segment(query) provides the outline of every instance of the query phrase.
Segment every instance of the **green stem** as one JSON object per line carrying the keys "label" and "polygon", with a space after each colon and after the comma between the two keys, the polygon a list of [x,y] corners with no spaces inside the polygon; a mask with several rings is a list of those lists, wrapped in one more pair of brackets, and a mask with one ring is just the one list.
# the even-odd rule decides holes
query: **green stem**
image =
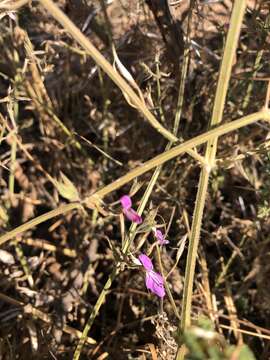
{"label": "green stem", "polygon": [[[178,329],[179,335],[189,327],[191,322],[191,310],[193,286],[196,261],[203,214],[208,186],[209,178],[211,170],[214,165],[217,147],[218,136],[210,138],[207,145],[205,158],[207,165],[202,169],[196,199],[193,219],[189,244],[185,274],[184,289],[183,297],[182,314]],[[241,27],[246,6],[246,0],[236,0],[233,9],[227,38],[219,76],[210,126],[218,125],[221,121],[225,103],[226,96],[228,89],[234,57],[236,52]],[[184,359],[184,354],[183,348],[180,347],[176,356],[177,360]]]}
{"label": "green stem", "polygon": [[194,221],[192,225],[191,234],[189,242],[187,258],[185,277],[183,298],[182,305],[181,323],[181,328],[183,331],[190,325],[191,307],[192,294],[197,252],[199,240],[202,219],[205,201],[207,192],[209,176],[210,174],[205,167],[201,172],[200,182],[195,205],[194,214]]}
{"label": "green stem", "polygon": [[175,116],[173,132],[173,133],[176,137],[179,129],[180,121],[183,109],[184,98],[185,84],[188,70],[188,66],[190,57],[190,37],[189,39],[191,21],[192,15],[192,10],[194,5],[192,2],[190,5],[190,11],[188,17],[187,37],[184,50],[183,58],[183,62],[181,72],[181,79],[180,77],[178,96],[176,109]]}
{"label": "green stem", "polygon": [[173,297],[169,286],[167,280],[166,282],[166,277],[164,271],[162,263],[160,247],[159,245],[156,246],[157,250],[157,255],[160,271],[163,278],[165,282],[164,283],[166,291],[166,295],[167,294],[173,310],[174,314],[176,317],[176,318],[180,319],[180,315],[179,313]]}
{"label": "green stem", "polygon": [[113,282],[119,271],[117,267],[116,266],[110,275],[102,291],[99,296],[98,301],[97,301],[85,326],[74,354],[73,359],[74,360],[78,360],[80,357],[81,352],[85,342],[87,338],[88,333],[95,319],[98,314],[100,308],[105,299],[108,292]]}
{"label": "green stem", "polygon": [[14,194],[14,185],[15,181],[14,180],[14,176],[16,168],[16,158],[17,148],[17,144],[14,138],[14,135],[12,135],[11,138],[12,143],[11,146],[11,158],[10,167],[9,184],[9,190],[10,194]]}
{"label": "green stem", "polygon": [[[247,107],[248,107],[252,92],[253,89],[254,81],[250,81],[247,88],[246,94],[244,98],[242,107],[244,111]],[[256,57],[253,71],[252,76],[255,77],[256,77],[260,64],[262,57],[263,57],[264,49],[262,49],[257,53]]]}

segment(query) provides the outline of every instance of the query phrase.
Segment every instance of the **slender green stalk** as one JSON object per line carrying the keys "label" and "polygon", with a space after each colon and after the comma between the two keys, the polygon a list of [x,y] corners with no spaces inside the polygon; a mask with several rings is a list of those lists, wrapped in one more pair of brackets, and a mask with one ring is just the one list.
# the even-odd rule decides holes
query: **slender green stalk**
{"label": "slender green stalk", "polygon": [[17,143],[14,139],[14,137],[15,136],[11,135],[11,142],[12,140],[11,149],[11,155],[9,180],[9,190],[10,194],[14,194],[14,175],[16,167],[16,159],[17,147]]}
{"label": "slender green stalk", "polygon": [[[155,170],[142,197],[138,208],[137,211],[140,216],[143,212],[149,199],[155,184],[160,174],[161,168],[161,166],[158,166]],[[136,233],[137,224],[136,223],[132,223],[129,230],[129,234],[126,238],[122,250],[124,254],[128,253],[129,250],[134,240]]]}
{"label": "slender green stalk", "polygon": [[[101,306],[105,300],[107,294],[114,280],[118,274],[116,270],[120,264],[115,264],[116,267],[110,275],[104,287],[99,296],[92,312],[85,326],[83,331],[83,335],[80,339],[74,354],[73,360],[78,360],[83,347],[86,339]],[[151,194],[153,188],[157,180],[162,166],[158,166],[155,170],[141,200],[140,204],[137,210],[138,214],[142,215],[143,212]],[[127,254],[134,240],[136,233],[137,224],[132,222],[127,236],[125,236],[125,240],[123,245],[122,252],[123,254]]]}
{"label": "slender green stalk", "polygon": [[[178,330],[179,334],[184,331],[191,324],[191,310],[193,286],[196,261],[203,214],[208,186],[209,178],[211,170],[214,165],[217,147],[218,136],[210,138],[207,145],[205,158],[207,165],[202,169],[199,182],[190,237],[185,274],[184,288],[182,308],[182,315]],[[230,25],[226,42],[219,77],[210,126],[217,126],[221,121],[225,103],[226,96],[228,89],[234,57],[236,52],[241,27],[246,6],[246,0],[236,0],[234,4]],[[180,346],[176,359],[179,360],[184,358],[183,351]]]}
{"label": "slender green stalk", "polygon": [[[127,95],[131,102],[144,116],[155,129],[166,138],[170,141],[178,143],[179,139],[161,125],[155,117],[149,110],[144,103],[140,98],[128,84],[104,57],[93,45],[90,41],[59,8],[52,0],[39,0],[40,2],[48,11],[71,35],[86,51],[93,59],[103,70],[115,83],[120,88],[123,93]],[[203,163],[203,159],[201,156],[191,149],[188,149],[188,154],[193,157],[197,160]]]}
{"label": "slender green stalk", "polygon": [[175,116],[175,119],[173,133],[177,136],[178,131],[181,117],[183,108],[184,96],[185,83],[187,74],[189,58],[190,50],[189,48],[190,44],[188,43],[185,48],[184,53],[183,60],[183,64],[181,74],[181,79],[179,84],[179,88],[177,104]]}
{"label": "slender green stalk", "polygon": [[160,247],[161,246],[157,245],[157,255],[160,271],[163,278],[165,280],[164,283],[166,291],[167,294],[170,302],[173,309],[174,314],[176,317],[176,318],[180,319],[180,315],[177,308],[173,297],[169,286],[167,280],[166,282],[166,277],[164,273],[164,270],[162,264]]}
{"label": "slender green stalk", "polygon": [[[255,81],[250,81],[247,88],[246,94],[243,101],[242,108],[245,110],[248,106],[251,96],[253,88],[254,82]],[[252,76],[255,77],[256,77],[260,64],[262,57],[263,57],[264,49],[262,49],[257,53],[256,57],[253,71]]]}
{"label": "slender green stalk", "polygon": [[78,360],[80,356],[82,349],[87,338],[88,333],[98,313],[101,306],[104,301],[113,281],[117,275],[119,270],[116,266],[110,275],[102,291],[99,296],[98,301],[97,301],[85,326],[74,354],[73,359],[74,360]]}
{"label": "slender green stalk", "polygon": [[161,121],[164,125],[166,122],[166,120],[162,105],[161,82],[160,64],[159,59],[160,54],[158,52],[155,57],[156,70],[156,74],[155,79],[156,77],[157,90],[157,94],[158,110]]}
{"label": "slender green stalk", "polygon": [[[255,78],[257,75],[257,73],[261,65],[261,61],[264,53],[265,52],[263,44],[264,44],[266,39],[264,38],[267,36],[267,32],[265,32],[263,31],[261,35],[260,43],[261,42],[260,50],[257,52],[255,61],[253,69],[252,77]],[[245,97],[244,96],[242,107],[244,111],[247,107],[248,107],[252,92],[254,83],[254,81],[249,81]],[[267,20],[266,18],[262,25],[263,28],[267,27]]]}
{"label": "slender green stalk", "polygon": [[[261,111],[241,118],[206,132],[177,146],[165,152],[146,162],[140,166],[132,170],[127,174],[119,178],[112,183],[104,187],[88,197],[83,202],[83,204],[93,207],[100,199],[129,182],[135,178],[172,159],[184,153],[189,149],[205,143],[211,138],[229,133],[238,129],[254,123],[260,120],[270,121],[270,109],[263,108]],[[0,237],[0,246],[6,242],[29,229],[50,219],[67,212],[81,207],[81,203],[77,202],[74,202],[69,204],[61,206],[58,208],[41,215],[21,225],[5,234]]]}
{"label": "slender green stalk", "polygon": [[184,51],[183,58],[183,62],[181,72],[181,78],[179,84],[178,98],[177,103],[174,124],[173,133],[177,138],[177,135],[179,127],[183,108],[184,98],[185,84],[188,70],[188,66],[190,57],[190,37],[189,39],[190,31],[191,19],[192,15],[192,11],[194,4],[194,0],[190,5],[190,9],[188,17],[188,19],[187,36]]}
{"label": "slender green stalk", "polygon": [[[9,99],[9,102],[7,106],[8,113],[13,127],[12,135],[10,136],[11,142],[11,153],[10,164],[9,185],[9,191],[11,195],[14,195],[14,185],[15,181],[14,175],[15,177],[16,164],[17,144],[14,138],[17,131],[17,127],[19,110],[19,106],[18,101],[16,98],[17,92],[18,92],[17,85],[20,79],[20,75],[18,73],[15,75],[14,82],[14,100]],[[14,62],[17,63],[18,61],[18,55],[15,51],[14,54]]]}
{"label": "slender green stalk", "polygon": [[195,269],[197,253],[200,232],[205,201],[207,192],[209,178],[210,172],[204,167],[201,172],[198,191],[196,199],[194,212],[193,217],[194,220],[192,224],[191,233],[189,243],[184,284],[184,289],[182,306],[181,323],[181,330],[184,331],[190,324],[193,284]]}

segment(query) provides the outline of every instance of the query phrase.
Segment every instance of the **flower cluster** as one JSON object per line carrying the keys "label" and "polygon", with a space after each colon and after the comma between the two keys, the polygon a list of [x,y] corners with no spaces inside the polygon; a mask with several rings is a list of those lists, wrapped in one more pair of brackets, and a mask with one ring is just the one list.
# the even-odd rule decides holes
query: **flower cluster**
{"label": "flower cluster", "polygon": [[[142,218],[132,207],[132,202],[131,198],[127,195],[125,195],[121,197],[120,201],[122,206],[122,210],[127,219],[134,223],[141,224],[142,222]],[[165,245],[169,243],[169,241],[165,239],[164,235],[161,230],[159,230],[154,227],[153,226],[152,230],[155,237],[160,245]]]}
{"label": "flower cluster", "polygon": [[[165,295],[164,282],[163,277],[159,273],[154,271],[154,267],[152,262],[150,258],[145,254],[141,254],[138,258],[139,262],[144,268],[146,272],[145,282],[147,289],[162,299]],[[124,214],[128,220],[137,224],[142,224],[142,218],[132,207],[132,199],[127,195],[123,195],[120,200],[122,206],[122,210]],[[159,230],[154,227],[153,226],[152,230],[155,237],[159,245],[165,245],[169,243],[169,241],[165,239],[165,237],[161,230]]]}

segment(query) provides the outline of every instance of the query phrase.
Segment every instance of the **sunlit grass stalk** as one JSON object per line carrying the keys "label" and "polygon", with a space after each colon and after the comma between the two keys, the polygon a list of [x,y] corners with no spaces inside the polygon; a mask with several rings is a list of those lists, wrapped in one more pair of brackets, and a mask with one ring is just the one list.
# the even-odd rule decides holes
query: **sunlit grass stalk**
{"label": "sunlit grass stalk", "polygon": [[131,88],[128,84],[104,57],[93,45],[88,38],[83,35],[82,33],[75,25],[59,8],[53,1],[49,0],[40,0],[40,2],[49,12],[72,36],[87,52],[102,69],[131,100],[133,104],[137,107],[155,128],[167,138],[172,141],[177,141],[178,139],[173,136],[168,130],[161,126],[153,115],[142,102],[138,96]]}
{"label": "sunlit grass stalk", "polygon": [[160,55],[158,52],[155,57],[156,71],[156,79],[157,89],[157,93],[158,109],[160,118],[162,123],[165,124],[166,122],[165,116],[162,105],[162,101],[161,86],[161,76],[160,67],[160,63],[159,59]]}
{"label": "sunlit grass stalk", "polygon": [[117,275],[119,270],[116,266],[110,275],[105,285],[100,294],[98,299],[84,328],[78,344],[75,351],[73,358],[73,360],[78,360],[80,357],[80,355],[88,334],[96,317],[98,314],[100,308],[105,299],[108,292],[111,287],[112,283]]}
{"label": "sunlit grass stalk", "polygon": [[[254,84],[254,81],[250,81],[247,88],[246,94],[243,101],[242,108],[245,109],[247,108],[250,100]],[[263,57],[264,49],[260,49],[262,50],[258,51],[256,56],[253,73],[252,74],[253,77],[256,77],[258,70],[259,69],[262,57]]]}
{"label": "sunlit grass stalk", "polygon": [[157,255],[160,271],[163,278],[164,279],[165,279],[164,283],[166,291],[166,293],[172,306],[173,311],[176,317],[176,318],[180,319],[180,315],[176,305],[173,297],[169,286],[167,280],[166,282],[166,278],[162,264],[161,253],[161,251],[159,245],[156,246],[157,251]]}
{"label": "sunlit grass stalk", "polygon": [[[177,142],[180,140],[164,127],[162,126],[140,98],[124,79],[112,66],[104,57],[93,45],[90,41],[63,12],[52,0],[39,0],[40,2],[48,11],[72,36],[86,51],[103,70],[130,100],[156,130],[162,135],[170,141]],[[203,164],[203,158],[192,149],[188,149],[187,153]]]}
{"label": "sunlit grass stalk", "polygon": [[84,203],[84,205],[93,207],[101,198],[118,189],[135,178],[172,159],[184,153],[189,149],[202,144],[214,137],[220,136],[229,133],[238,129],[254,123],[260,120],[270,121],[270,110],[265,108],[260,111],[215,128],[189,140],[157,156],[138,167],[99,190],[95,193],[85,198],[82,203],[78,202],[74,202],[69,204],[63,205],[53,210],[39,216],[21,225],[5,234],[0,237],[0,246],[9,240],[29,229],[59,215],[63,214],[69,211],[80,208]]}
{"label": "sunlit grass stalk", "polygon": [[[261,61],[264,53],[264,48],[262,48],[257,52],[253,69],[252,77],[254,78],[257,76],[257,72],[258,72],[261,65]],[[245,109],[248,107],[250,100],[252,92],[255,82],[256,81],[253,80],[249,81],[247,89],[246,94],[243,101],[242,108]],[[261,44],[263,44],[265,41],[265,37],[267,33],[268,32],[262,32]],[[262,26],[264,30],[266,26],[267,28],[267,20],[265,20],[262,25]]]}
{"label": "sunlit grass stalk", "polygon": [[190,27],[192,14],[192,10],[194,5],[194,0],[190,5],[190,9],[188,17],[187,35],[184,50],[183,59],[183,63],[181,67],[181,75],[179,85],[177,104],[176,109],[174,123],[173,134],[177,137],[179,127],[183,109],[184,97],[185,85],[188,71],[188,67],[190,56],[190,40],[189,36],[190,32]]}
{"label": "sunlit grass stalk", "polygon": [[[196,199],[188,251],[185,275],[181,320],[179,324],[178,332],[180,334],[187,329],[191,322],[191,310],[193,286],[196,261],[203,214],[211,169],[214,165],[217,147],[217,143],[218,137],[212,137],[207,143],[205,158],[207,165],[201,171]],[[231,74],[233,62],[236,52],[239,37],[246,6],[246,0],[236,0],[234,4],[230,25],[226,42],[219,76],[210,126],[216,126],[221,122]],[[179,360],[184,358],[183,349],[179,351],[176,357]]]}
{"label": "sunlit grass stalk", "polygon": [[6,3],[0,4],[0,8],[1,10],[12,11],[18,10],[20,8],[24,6],[28,3],[29,3],[29,0],[19,0],[15,2],[10,1],[10,3]]}
{"label": "sunlit grass stalk", "polygon": [[181,80],[180,80],[178,96],[176,111],[175,116],[174,126],[173,133],[177,136],[178,131],[183,108],[184,96],[185,83],[187,74],[189,58],[190,51],[189,48],[189,43],[188,43],[184,51],[183,62],[181,74]]}
{"label": "sunlit grass stalk", "polygon": [[10,194],[14,194],[14,186],[15,182],[14,175],[16,166],[16,162],[17,144],[15,140],[13,135],[11,135],[11,142],[12,140],[11,149],[10,167],[9,182],[9,190]]}
{"label": "sunlit grass stalk", "polygon": [[[17,144],[14,138],[15,137],[14,133],[18,132],[17,131],[18,114],[19,110],[19,106],[18,102],[16,98],[17,90],[17,82],[19,81],[20,77],[17,73],[15,76],[14,83],[14,100],[12,100],[10,96],[9,102],[7,106],[7,108],[10,120],[13,128],[11,132],[12,134],[10,137],[11,143],[11,154],[10,163],[9,184],[9,191],[12,197],[14,194],[15,174],[16,166]],[[18,60],[17,57],[17,53],[14,54],[14,58],[15,64]]]}

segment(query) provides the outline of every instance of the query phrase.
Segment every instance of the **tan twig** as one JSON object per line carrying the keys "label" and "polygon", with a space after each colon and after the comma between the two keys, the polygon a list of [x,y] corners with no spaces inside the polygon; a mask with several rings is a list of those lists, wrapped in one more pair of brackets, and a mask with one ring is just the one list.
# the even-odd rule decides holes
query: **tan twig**
{"label": "tan twig", "polygon": [[0,10],[14,11],[19,9],[29,3],[29,0],[19,0],[15,2],[13,1],[3,1],[0,5]]}

